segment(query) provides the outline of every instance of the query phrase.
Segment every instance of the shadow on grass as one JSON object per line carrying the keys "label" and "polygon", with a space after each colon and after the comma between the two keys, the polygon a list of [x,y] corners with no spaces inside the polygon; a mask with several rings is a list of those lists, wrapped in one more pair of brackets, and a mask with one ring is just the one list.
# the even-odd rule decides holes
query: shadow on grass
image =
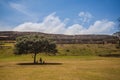
{"label": "shadow on grass", "polygon": [[17,63],[17,65],[62,65],[62,63]]}
{"label": "shadow on grass", "polygon": [[120,54],[106,54],[102,55],[98,55],[101,57],[115,57],[120,58]]}

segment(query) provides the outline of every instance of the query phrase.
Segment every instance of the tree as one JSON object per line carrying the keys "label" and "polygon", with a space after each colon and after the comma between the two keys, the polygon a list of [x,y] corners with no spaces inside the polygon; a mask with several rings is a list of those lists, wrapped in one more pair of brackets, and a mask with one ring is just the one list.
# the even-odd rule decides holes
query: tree
{"label": "tree", "polygon": [[19,55],[22,54],[26,54],[33,53],[34,55],[34,63],[36,63],[36,55],[39,53],[44,53],[51,54],[49,53],[55,54],[57,52],[56,45],[57,44],[53,43],[55,42],[50,39],[42,36],[34,35],[29,35],[25,36],[19,37],[16,39],[15,50],[15,54]]}

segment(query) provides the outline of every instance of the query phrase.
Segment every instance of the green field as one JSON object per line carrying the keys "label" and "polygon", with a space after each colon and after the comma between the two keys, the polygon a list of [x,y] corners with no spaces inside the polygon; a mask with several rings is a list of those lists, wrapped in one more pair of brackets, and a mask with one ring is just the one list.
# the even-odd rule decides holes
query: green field
{"label": "green field", "polygon": [[39,55],[37,57],[38,60],[41,56],[43,58],[46,63],[46,64],[41,65],[41,64],[34,65],[30,63],[34,62],[31,54],[27,55],[23,55],[17,56],[13,54],[14,47],[13,44],[5,44],[7,47],[0,49],[0,80],[120,80],[120,57],[100,57],[97,55],[102,54],[119,54],[120,50],[115,48],[115,45],[111,44],[101,45],[103,44],[71,44],[61,45],[57,45],[58,51],[57,56]]}

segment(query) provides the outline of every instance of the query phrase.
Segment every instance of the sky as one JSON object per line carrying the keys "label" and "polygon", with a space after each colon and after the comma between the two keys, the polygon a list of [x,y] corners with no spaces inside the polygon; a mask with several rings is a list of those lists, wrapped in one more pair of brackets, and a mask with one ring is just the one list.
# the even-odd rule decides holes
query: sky
{"label": "sky", "polygon": [[65,34],[70,35],[89,34],[110,34],[110,35],[117,31],[118,31],[117,28],[118,24],[117,20],[120,16],[120,0],[0,0],[0,31],[24,31],[39,32],[55,34]]}

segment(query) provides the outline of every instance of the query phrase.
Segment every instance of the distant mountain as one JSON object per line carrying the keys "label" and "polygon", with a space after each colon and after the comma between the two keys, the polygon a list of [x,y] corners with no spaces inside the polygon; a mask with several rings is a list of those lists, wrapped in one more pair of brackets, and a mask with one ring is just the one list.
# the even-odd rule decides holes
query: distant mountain
{"label": "distant mountain", "polygon": [[10,31],[0,31],[0,40],[15,40],[16,38],[17,37],[27,35],[34,34],[43,36],[50,37],[54,40],[57,42],[55,43],[64,44],[78,44],[82,43],[89,44],[89,43],[92,44],[97,43],[97,44],[112,43],[116,43],[118,41],[118,37],[111,35],[70,35],[56,34],[49,34],[38,32],[24,32]]}

